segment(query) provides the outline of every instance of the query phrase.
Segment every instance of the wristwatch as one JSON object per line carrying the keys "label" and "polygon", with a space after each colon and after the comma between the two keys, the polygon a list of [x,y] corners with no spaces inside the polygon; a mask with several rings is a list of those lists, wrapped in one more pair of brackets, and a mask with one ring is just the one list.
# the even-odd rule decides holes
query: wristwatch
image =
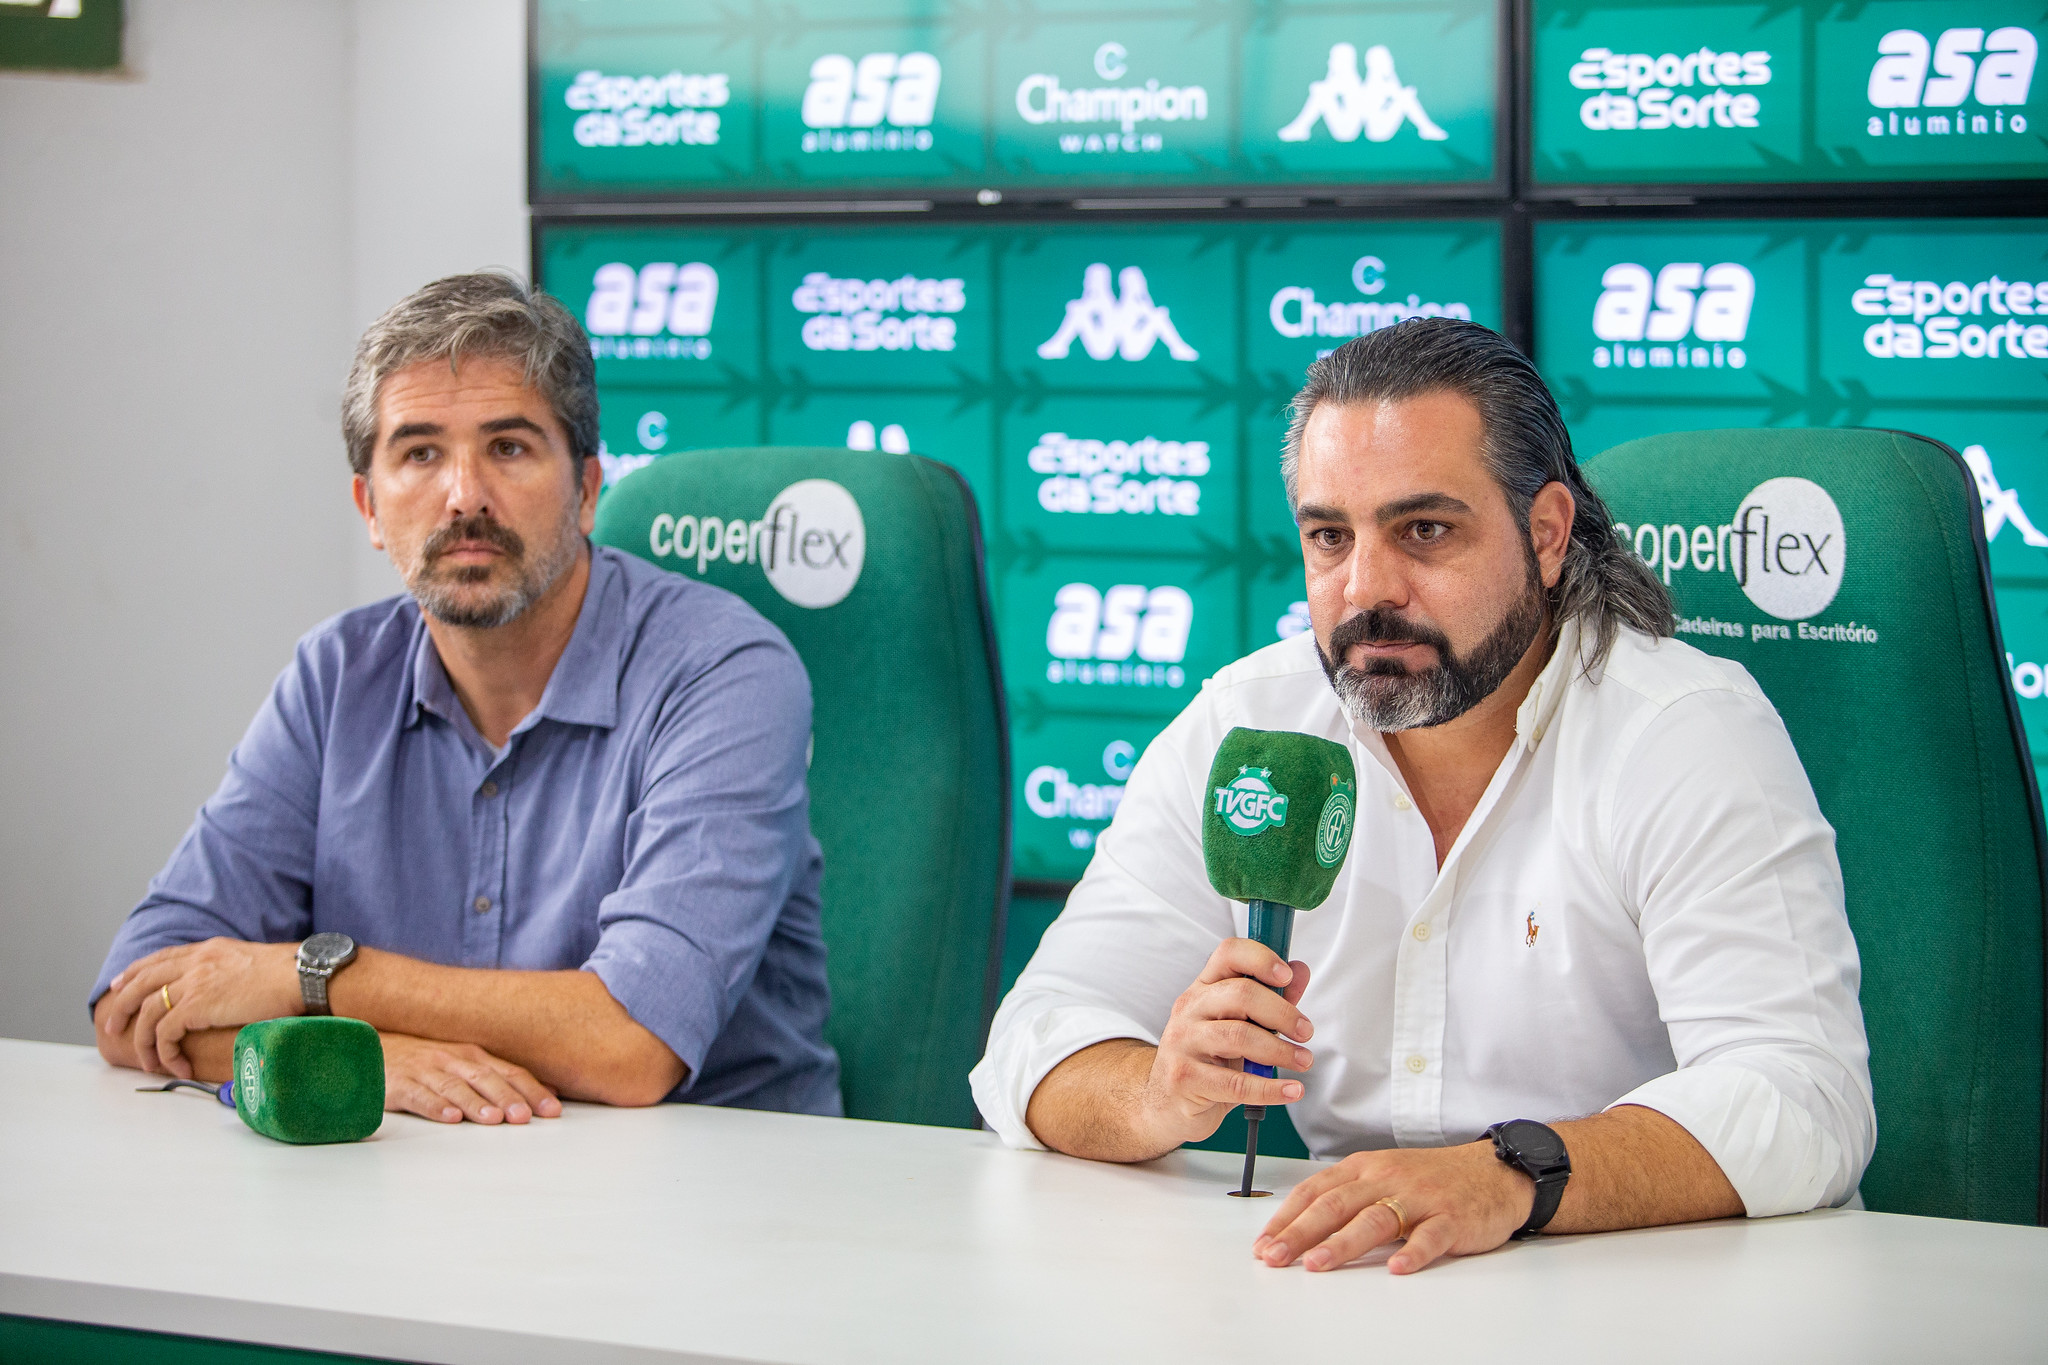
{"label": "wristwatch", "polygon": [[1531,1178],[1535,1187],[1534,1201],[1527,1221],[1510,1238],[1523,1241],[1539,1232],[1554,1216],[1571,1173],[1570,1157],[1561,1138],[1553,1129],[1534,1120],[1518,1119],[1494,1124],[1485,1133],[1494,1142],[1497,1158]]}
{"label": "wristwatch", "polygon": [[297,954],[297,969],[306,1013],[313,1015],[328,1015],[332,1013],[328,998],[329,981],[335,973],[355,959],[358,951],[356,942],[350,936],[337,932],[321,932],[311,936],[300,945]]}

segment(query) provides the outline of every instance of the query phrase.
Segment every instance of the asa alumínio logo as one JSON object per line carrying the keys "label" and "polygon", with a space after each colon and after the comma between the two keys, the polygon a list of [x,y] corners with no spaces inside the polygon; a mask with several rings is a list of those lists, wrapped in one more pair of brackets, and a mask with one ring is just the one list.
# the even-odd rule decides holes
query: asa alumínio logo
{"label": "asa alum\u00ednio logo", "polygon": [[717,270],[702,262],[648,262],[637,269],[622,261],[597,266],[583,319],[595,359],[707,359],[712,350],[710,339],[719,291]]}
{"label": "asa alum\u00ednio logo", "polygon": [[855,588],[865,562],[865,523],[858,503],[845,487],[829,479],[814,478],[797,481],[777,494],[760,520],[685,513],[655,515],[649,526],[649,548],[656,557],[677,559],[686,569],[693,562],[700,577],[714,561],[758,566],[778,593],[794,605],[817,610],[838,604]]}
{"label": "asa alum\u00ednio logo", "polygon": [[1173,361],[1190,362],[1199,359],[1199,352],[1182,338],[1172,321],[1169,308],[1154,302],[1142,267],[1127,265],[1117,275],[1118,291],[1112,291],[1110,265],[1098,262],[1085,267],[1081,296],[1066,303],[1063,320],[1053,335],[1037,347],[1037,355],[1048,360],[1068,358],[1073,341],[1079,338],[1088,357],[1101,362],[1119,357],[1128,362],[1143,361],[1162,341]]}
{"label": "asa alum\u00ednio logo", "polygon": [[1184,661],[1193,625],[1193,597],[1183,588],[1171,585],[1114,584],[1105,591],[1087,582],[1068,582],[1057,589],[1047,629],[1047,682],[1055,685],[1164,687],[1176,690],[1186,684]]}
{"label": "asa alum\u00ednio logo", "polygon": [[1640,263],[1622,262],[1609,266],[1601,276],[1602,291],[1593,309],[1592,329],[1601,343],[1592,354],[1595,368],[1744,369],[1748,356],[1739,343],[1745,340],[1757,291],[1753,273],[1741,263],[1725,262],[1707,266],[1697,262],[1668,262],[1654,273]]}
{"label": "asa alum\u00ednio logo", "polygon": [[1323,867],[1334,867],[1342,861],[1348,848],[1354,816],[1355,783],[1346,783],[1333,773],[1331,780],[1332,789],[1323,806],[1318,823],[1315,845],[1316,858]]}
{"label": "asa alum\u00ednio logo", "polygon": [[1846,535],[1838,507],[1823,486],[1802,477],[1783,476],[1765,481],[1742,500],[1730,525],[1729,566],[1749,600],[1771,616],[1787,621],[1806,620],[1826,608],[1839,592],[1846,563]]}
{"label": "asa alum\u00ednio logo", "polygon": [[1225,786],[1215,788],[1215,811],[1235,834],[1253,836],[1272,826],[1285,826],[1289,798],[1274,790],[1270,783],[1270,769],[1256,769],[1240,767],[1240,775]]}
{"label": "asa alum\u00ednio logo", "polygon": [[2010,26],[1987,31],[1980,27],[1954,27],[1943,30],[1932,43],[1918,30],[1899,28],[1880,37],[1866,92],[1871,107],[1887,112],[1868,116],[1864,131],[1868,137],[2025,137],[2029,121],[2015,107],[2027,104],[2038,51],[2038,38],[2028,27]]}
{"label": "asa alum\u00ednio logo", "polygon": [[932,52],[915,51],[906,53],[873,52],[856,61],[844,54],[825,54],[813,60],[800,112],[806,130],[801,143],[803,152],[927,151],[933,146],[932,123],[942,76],[942,65]]}
{"label": "asa alum\u00ednio logo", "polygon": [[1308,142],[1319,122],[1335,141],[1352,144],[1363,134],[1368,143],[1388,143],[1405,123],[1412,125],[1421,140],[1446,141],[1450,135],[1430,119],[1414,87],[1401,82],[1390,48],[1380,43],[1366,48],[1364,74],[1359,73],[1359,50],[1350,42],[1337,42],[1328,51],[1325,77],[1311,82],[1306,100],[1298,115],[1276,133],[1283,142]]}

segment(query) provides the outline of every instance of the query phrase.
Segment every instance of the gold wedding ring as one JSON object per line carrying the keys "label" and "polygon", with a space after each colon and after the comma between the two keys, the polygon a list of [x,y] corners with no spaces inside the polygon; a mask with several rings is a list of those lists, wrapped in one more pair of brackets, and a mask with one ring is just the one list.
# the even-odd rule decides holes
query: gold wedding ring
{"label": "gold wedding ring", "polygon": [[168,1012],[172,1009],[172,1005],[168,989],[168,982],[161,987],[160,995],[165,1011]]}
{"label": "gold wedding ring", "polygon": [[1394,1212],[1398,1221],[1397,1240],[1405,1240],[1409,1237],[1410,1229],[1404,1208],[1396,1198],[1389,1196],[1375,1201],[1376,1205],[1384,1205]]}

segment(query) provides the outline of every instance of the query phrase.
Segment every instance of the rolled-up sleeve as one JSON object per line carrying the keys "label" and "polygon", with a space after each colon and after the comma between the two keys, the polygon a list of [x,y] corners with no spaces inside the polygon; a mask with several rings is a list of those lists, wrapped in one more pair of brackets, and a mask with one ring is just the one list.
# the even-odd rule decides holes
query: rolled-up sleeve
{"label": "rolled-up sleeve", "polygon": [[123,968],[159,949],[221,937],[275,943],[305,937],[310,930],[326,680],[336,663],[323,655],[329,643],[316,633],[301,642],[291,665],[280,675],[231,757],[221,785],[202,807],[174,853],[119,929],[88,997],[89,1011]]}
{"label": "rolled-up sleeve", "polygon": [[627,821],[624,877],[598,907],[598,941],[582,968],[594,973],[634,1019],[663,1041],[690,1070],[678,1094],[686,1094],[701,1074],[704,1057],[748,991],[796,878],[817,859],[809,828],[805,767],[811,727],[811,692],[803,666],[779,634],[762,634],[740,644],[671,692],[654,732],[638,804]]}
{"label": "rolled-up sleeve", "polygon": [[1754,1218],[1844,1203],[1854,1195],[1877,1139],[1866,1039],[1859,1002],[1860,963],[1847,918],[1833,831],[1822,815],[1782,722],[1759,693],[1711,690],[1686,696],[1656,714],[1633,742],[1619,745],[1607,794],[1610,860],[1624,900],[1638,907],[1646,963],[1678,1069],[1637,1086],[1616,1102],[1656,1109],[1680,1124],[1712,1155]]}
{"label": "rolled-up sleeve", "polygon": [[1025,1119],[1031,1097],[1042,1080],[1062,1061],[1092,1044],[1123,1037],[1156,1044],[1178,996],[1197,978],[1219,942],[1234,935],[1232,905],[1207,883],[1200,843],[1199,806],[1210,755],[1226,727],[1199,701],[1156,738],[1136,764],[1115,818],[1101,836],[1089,867],[995,1016],[985,1056],[969,1077],[976,1104],[987,1124],[1009,1147],[1040,1148]]}

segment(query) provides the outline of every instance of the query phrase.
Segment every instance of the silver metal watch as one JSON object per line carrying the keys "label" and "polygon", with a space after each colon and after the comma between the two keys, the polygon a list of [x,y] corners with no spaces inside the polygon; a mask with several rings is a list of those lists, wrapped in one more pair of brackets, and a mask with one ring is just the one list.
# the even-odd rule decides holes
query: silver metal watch
{"label": "silver metal watch", "polygon": [[348,935],[331,931],[314,934],[300,945],[297,954],[297,968],[306,1014],[327,1015],[332,1013],[328,997],[329,982],[335,973],[355,959],[358,951],[357,943]]}

